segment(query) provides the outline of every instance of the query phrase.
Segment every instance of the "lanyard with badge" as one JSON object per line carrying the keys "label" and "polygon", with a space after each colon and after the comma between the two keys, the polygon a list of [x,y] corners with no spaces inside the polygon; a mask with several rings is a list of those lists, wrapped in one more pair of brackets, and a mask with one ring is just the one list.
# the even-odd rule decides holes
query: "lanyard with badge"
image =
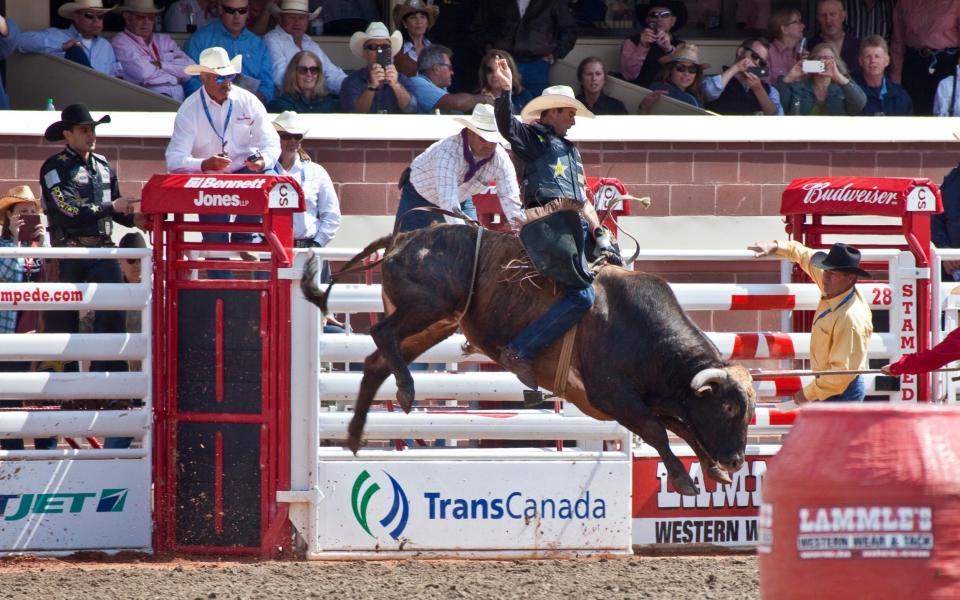
{"label": "lanyard with badge", "polygon": [[814,324],[821,319],[825,317],[835,310],[839,310],[843,306],[852,299],[856,292],[855,287],[839,304],[835,307],[829,308],[820,314],[815,318],[813,322]]}
{"label": "lanyard with badge", "polygon": [[228,110],[223,125],[222,134],[218,132],[205,99],[205,95],[202,89],[200,92],[201,102],[207,119],[215,135],[221,140],[221,153],[225,155],[227,142],[226,139],[226,135],[233,109],[233,103],[232,99],[228,99]]}

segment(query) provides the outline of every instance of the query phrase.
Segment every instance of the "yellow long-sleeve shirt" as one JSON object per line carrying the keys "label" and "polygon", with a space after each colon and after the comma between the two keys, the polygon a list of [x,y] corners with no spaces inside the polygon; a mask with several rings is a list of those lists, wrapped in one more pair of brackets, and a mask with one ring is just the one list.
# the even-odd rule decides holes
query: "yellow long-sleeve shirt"
{"label": "yellow long-sleeve shirt", "polygon": [[[849,293],[844,293],[829,299],[821,298],[816,310],[810,343],[811,363],[813,370],[861,370],[866,368],[869,339],[873,331],[872,317],[870,308],[859,293],[855,291],[849,301],[843,302]],[[810,260],[816,252],[795,241],[778,241],[777,255],[782,256],[799,265],[815,282],[822,292],[823,288],[823,270],[812,266]],[[823,400],[843,392],[853,379],[855,375],[818,376],[802,390],[807,400]]]}

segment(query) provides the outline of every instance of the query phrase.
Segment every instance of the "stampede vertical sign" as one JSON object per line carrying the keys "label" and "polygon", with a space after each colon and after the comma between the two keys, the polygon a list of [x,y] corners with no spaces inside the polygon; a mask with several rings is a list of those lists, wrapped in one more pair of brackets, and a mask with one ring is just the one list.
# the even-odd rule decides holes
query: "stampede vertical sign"
{"label": "stampede vertical sign", "polygon": [[[824,247],[830,243],[822,237],[830,235],[832,241],[858,235],[895,235],[901,237],[893,243],[870,246],[875,247],[908,248],[896,258],[889,276],[892,291],[891,301],[898,304],[891,307],[891,332],[896,335],[896,356],[926,349],[930,344],[931,318],[939,319],[939,307],[931,307],[930,268],[930,214],[943,212],[939,188],[929,180],[916,178],[811,177],[794,180],[783,193],[780,213],[788,217],[788,229],[794,238],[812,247]],[[929,395],[928,376],[905,375],[901,380],[900,400],[909,402],[926,401]],[[900,218],[900,225],[852,224],[824,223],[823,216],[864,215]],[[811,222],[807,222],[807,215],[812,215]]]}

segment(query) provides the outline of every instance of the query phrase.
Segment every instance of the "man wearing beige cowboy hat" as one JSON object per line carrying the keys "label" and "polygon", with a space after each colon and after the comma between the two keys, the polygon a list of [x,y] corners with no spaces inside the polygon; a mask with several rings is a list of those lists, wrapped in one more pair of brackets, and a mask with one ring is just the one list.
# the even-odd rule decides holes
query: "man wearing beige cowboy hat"
{"label": "man wearing beige cowboy hat", "polygon": [[168,34],[154,33],[155,22],[162,9],[156,8],[152,0],[125,0],[116,10],[121,13],[126,26],[125,30],[114,36],[111,43],[115,53],[123,69],[123,79],[179,101],[185,99],[182,85],[190,76],[184,72],[185,67],[194,64],[193,60],[183,52],[177,44]]}
{"label": "man wearing beige cowboy hat", "polygon": [[410,80],[398,72],[393,62],[393,57],[400,52],[402,45],[402,35],[398,32],[390,33],[382,22],[372,22],[364,32],[357,32],[352,35],[349,43],[352,53],[366,62],[366,68],[357,69],[343,81],[340,94],[341,107],[344,112],[367,113],[417,113],[417,103],[411,92]]}
{"label": "man wearing beige cowboy hat", "polygon": [[[521,123],[514,118],[511,98],[512,72],[506,59],[498,59],[497,74],[504,92],[495,102],[495,111],[499,132],[511,143],[515,158],[522,164],[524,209],[557,208],[558,219],[550,215],[532,222],[521,231],[521,239],[541,273],[563,283],[564,293],[546,313],[531,323],[503,348],[499,357],[500,365],[515,373],[527,387],[537,388],[533,359],[574,325],[592,307],[595,297],[592,284],[593,275],[586,270],[585,250],[591,235],[597,251],[611,263],[622,266],[622,261],[606,230],[602,228],[587,191],[582,159],[576,146],[565,137],[578,116],[592,118],[593,114],[575,97],[569,86],[550,86],[521,110],[522,119],[533,123]],[[549,218],[550,228],[561,235],[556,244],[558,255],[554,256],[548,247],[541,263],[525,233],[537,234]],[[571,265],[570,269],[548,273],[540,267],[553,261]],[[571,217],[574,211],[580,218]]]}
{"label": "man wearing beige cowboy hat", "polygon": [[[433,144],[414,159],[410,167],[402,174],[400,183],[401,195],[396,218],[401,232],[427,227],[434,222],[444,222],[444,217],[435,213],[419,211],[407,214],[413,208],[434,206],[456,213],[461,212],[465,200],[470,200],[476,194],[485,192],[491,181],[496,181],[496,192],[505,216],[512,227],[517,228],[525,221],[525,215],[521,209],[515,168],[502,145],[506,142],[498,132],[492,106],[478,103],[469,117],[458,117],[453,119],[464,127],[459,132]],[[475,208],[468,216],[476,218]]]}
{"label": "man wearing beige cowboy hat", "polygon": [[[271,101],[275,92],[272,65],[269,52],[264,41],[245,26],[251,9],[249,0],[220,0],[220,18],[210,23],[193,34],[184,46],[184,51],[194,60],[199,62],[201,53],[209,48],[218,47],[223,48],[233,56],[244,56],[242,72],[238,78],[236,84],[253,93],[265,104]],[[184,92],[188,96],[200,88],[200,81],[191,78],[184,85]]]}
{"label": "man wearing beige cowboy hat", "polygon": [[51,28],[41,31],[23,33],[20,38],[19,50],[24,53],[35,53],[54,54],[111,76],[120,77],[122,73],[121,67],[109,42],[102,36],[104,15],[114,9],[104,7],[101,0],[79,0],[66,3],[59,7],[58,14],[65,19],[72,20],[73,24],[67,29]]}
{"label": "man wearing beige cowboy hat", "polygon": [[302,51],[309,51],[318,56],[321,62],[324,84],[329,93],[339,94],[342,83],[347,75],[342,69],[332,62],[323,50],[307,33],[310,23],[320,12],[319,8],[310,13],[307,0],[282,0],[279,6],[270,3],[269,11],[276,15],[278,25],[263,37],[268,48],[273,68],[274,83],[278,88],[282,86],[284,74],[293,56]]}

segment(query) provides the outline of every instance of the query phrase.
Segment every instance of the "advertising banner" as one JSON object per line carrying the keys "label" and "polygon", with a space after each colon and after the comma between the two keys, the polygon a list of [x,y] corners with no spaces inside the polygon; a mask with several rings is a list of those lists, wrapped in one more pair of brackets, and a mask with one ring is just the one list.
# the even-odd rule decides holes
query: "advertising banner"
{"label": "advertising banner", "polygon": [[776,452],[778,446],[749,446],[747,460],[741,469],[730,475],[732,484],[719,484],[708,477],[695,457],[679,457],[701,493],[695,496],[683,496],[674,491],[665,467],[658,455],[635,457],[633,477],[633,544],[642,546],[657,545],[712,545],[734,548],[756,547],[758,543],[758,513],[762,500],[763,479],[769,458]]}
{"label": "advertising banner", "polygon": [[942,212],[942,202],[939,187],[928,179],[918,178],[836,177],[811,177],[794,179],[783,193],[780,214],[860,214],[899,217],[909,212],[932,213]]}
{"label": "advertising banner", "polygon": [[153,176],[144,188],[142,195],[142,210],[149,213],[208,214],[264,214],[269,210],[288,209],[292,212],[303,210],[302,189],[296,180],[288,176],[261,175],[213,174],[196,175],[180,174],[159,174]]}
{"label": "advertising banner", "polygon": [[129,460],[0,461],[0,554],[14,552],[71,551],[89,549],[126,549],[149,550],[151,543],[150,483],[150,467],[149,458]]}
{"label": "advertising banner", "polygon": [[627,551],[630,547],[629,462],[516,462],[506,461],[372,462],[356,461],[320,464],[322,500],[319,505],[319,547],[326,551],[412,550],[553,550],[576,549]]}

